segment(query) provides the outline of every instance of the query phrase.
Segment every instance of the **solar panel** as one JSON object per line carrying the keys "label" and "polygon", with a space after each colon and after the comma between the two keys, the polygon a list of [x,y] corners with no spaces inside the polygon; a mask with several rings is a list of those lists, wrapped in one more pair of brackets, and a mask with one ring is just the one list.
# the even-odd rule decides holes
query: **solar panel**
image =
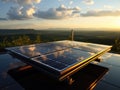
{"label": "solar panel", "polygon": [[[62,71],[66,69],[74,64],[79,63],[91,56],[91,54],[87,52],[81,51],[77,49],[76,49],[71,48],[67,49],[55,52],[47,55],[43,55],[39,57],[33,58],[32,60],[39,62],[37,63],[41,63],[41,62],[48,65],[50,66],[48,67],[52,66],[53,68],[59,70],[57,71]],[[53,62],[57,65],[50,65],[54,63]],[[62,67],[59,67],[60,66]]]}
{"label": "solar panel", "polygon": [[19,54],[28,58],[30,58],[45,54],[52,52],[61,50],[67,48],[64,46],[60,45],[56,43],[41,43],[43,44],[39,44],[29,45],[17,47],[9,48],[7,49],[9,50]]}
{"label": "solar panel", "polygon": [[26,58],[28,59],[24,61],[38,68],[43,70],[43,71],[47,72],[60,79],[61,80],[65,78],[83,67],[100,56],[104,53],[110,50],[111,46],[97,44],[89,43],[79,42],[75,41],[63,40],[65,41],[60,41],[45,43],[31,45],[21,46],[9,48],[7,48],[7,50],[13,53],[22,57]]}
{"label": "solar panel", "polygon": [[58,41],[58,43],[60,43],[64,46],[72,47],[75,48],[83,50],[89,52],[87,51],[91,52],[95,52],[93,53],[97,52],[96,53],[107,48],[108,47],[110,46],[98,44],[89,43],[81,42],[72,41],[66,40],[64,41]]}

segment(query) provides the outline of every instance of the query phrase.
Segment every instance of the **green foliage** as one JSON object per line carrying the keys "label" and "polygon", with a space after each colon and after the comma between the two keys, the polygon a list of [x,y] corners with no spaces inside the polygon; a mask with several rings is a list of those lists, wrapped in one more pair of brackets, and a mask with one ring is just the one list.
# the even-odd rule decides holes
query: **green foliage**
{"label": "green foliage", "polygon": [[120,39],[116,38],[118,39],[115,39],[115,43],[113,44],[112,51],[117,52],[115,53],[120,53]]}
{"label": "green foliage", "polygon": [[37,35],[35,39],[36,40],[31,40],[29,36],[25,35],[21,35],[23,36],[15,37],[8,37],[10,38],[5,37],[1,43],[0,41],[0,49],[7,47],[15,46],[26,45],[32,44],[35,43],[40,43],[41,42],[40,35]]}
{"label": "green foliage", "polygon": [[37,35],[36,38],[37,39],[33,42],[36,43],[40,43],[41,42],[40,35]]}
{"label": "green foliage", "polygon": [[4,41],[0,43],[0,48],[6,47],[7,46],[11,46],[11,43],[9,42],[7,37],[6,37],[2,40]]}
{"label": "green foliage", "polygon": [[20,37],[14,40],[12,40],[12,44],[16,46],[22,45],[26,45],[31,43],[31,41],[29,37],[25,35],[23,36],[18,36]]}

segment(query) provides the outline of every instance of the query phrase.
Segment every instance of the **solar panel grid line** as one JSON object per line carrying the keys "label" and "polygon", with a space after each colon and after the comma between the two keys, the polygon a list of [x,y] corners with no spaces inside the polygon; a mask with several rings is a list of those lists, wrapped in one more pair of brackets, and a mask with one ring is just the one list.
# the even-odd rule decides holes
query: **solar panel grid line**
{"label": "solar panel grid line", "polygon": [[67,73],[66,72],[74,69],[74,68],[83,64],[90,60],[91,61],[93,60],[91,59],[95,60],[93,58],[97,59],[100,55],[101,57],[101,54],[110,50],[110,48],[105,51],[101,51],[100,53],[96,54],[95,55],[91,57],[86,59],[80,63],[78,63],[73,66],[71,64],[71,67],[66,70],[62,71],[61,74]]}
{"label": "solar panel grid line", "polygon": [[[65,64],[58,61],[52,60],[54,59],[46,58],[52,61],[63,65],[67,67],[68,65]],[[40,63],[42,62],[39,61],[35,59],[38,58],[39,58],[39,55],[38,57],[32,58],[32,60],[37,62]],[[65,69],[60,69],[62,70],[52,67],[53,68],[58,71],[61,72],[63,70]],[[52,66],[48,65],[46,66],[50,66],[50,67]],[[49,55],[48,53],[47,55]],[[42,57],[41,55],[40,58],[41,57]],[[44,64],[45,66],[45,63]]]}
{"label": "solar panel grid line", "polygon": [[[25,53],[22,54],[22,53],[15,51],[18,49],[14,48],[7,48],[7,50],[9,50],[13,52],[15,52],[21,55],[26,57],[26,55],[24,55]],[[66,47],[60,50],[57,50],[49,51],[45,53],[42,53],[44,54],[42,55],[47,54],[58,51],[64,50],[68,48],[69,47]],[[40,56],[40,53],[39,55],[28,57],[27,55],[27,58],[33,58],[37,56]]]}
{"label": "solar panel grid line", "polygon": [[26,47],[36,45],[45,45],[50,44],[56,42],[62,42],[60,41],[54,41],[52,42],[48,42],[44,43],[44,42],[36,44],[26,45],[18,46],[6,48],[7,49],[12,48],[10,49],[14,48],[18,48],[23,46]]}
{"label": "solar panel grid line", "polygon": [[46,64],[33,59],[32,60],[36,62],[44,65],[48,67],[57,71],[61,72],[62,71],[58,69]]}
{"label": "solar panel grid line", "polygon": [[[40,57],[44,56],[43,57],[45,56],[51,60],[52,60],[59,63],[61,63],[66,65],[69,65],[62,62],[61,61],[57,61],[58,60],[52,59],[46,56],[48,56],[55,53],[55,52],[50,53],[45,55],[41,55]],[[61,51],[64,51],[64,50],[61,50]],[[57,52],[59,52],[58,50]],[[33,58],[33,59],[35,59]],[[37,58],[37,57],[36,57]],[[68,58],[69,58],[69,57]],[[56,59],[57,59],[57,58]]]}
{"label": "solar panel grid line", "polygon": [[6,49],[9,50],[8,54],[9,52],[12,53],[17,54],[28,59],[29,59],[31,58],[27,56],[18,52],[15,52],[17,51]]}
{"label": "solar panel grid line", "polygon": [[[101,54],[108,51],[110,49],[108,49],[105,51],[100,53],[95,57],[94,57],[89,60],[88,60],[82,64],[80,65],[76,65],[77,67],[72,70],[69,72],[68,72],[59,78],[60,81],[64,80],[66,77],[71,76],[71,75],[79,70],[87,65],[92,61],[93,61],[99,57],[100,55],[101,57]],[[68,71],[69,71],[69,70],[68,69]]]}
{"label": "solar panel grid line", "polygon": [[[88,50],[88,47],[93,49],[97,49],[98,47],[101,48],[106,48],[110,46],[106,45],[96,44],[90,43],[86,42],[88,43],[83,42],[73,41],[66,41],[68,42],[72,42],[67,44],[69,47],[69,44],[73,43],[72,44],[71,46],[75,48],[76,48],[76,46],[79,48],[83,48],[87,47]],[[64,40],[63,42],[65,42]],[[81,47],[78,47],[79,46]]]}
{"label": "solar panel grid line", "polygon": [[[50,66],[50,67],[48,65],[41,62],[37,62],[37,61],[35,61],[28,58],[23,57],[20,55],[14,52],[13,53],[8,53],[13,56],[14,58],[17,58],[27,64],[37,68],[36,67],[40,69],[41,68],[41,70],[45,70],[46,69],[46,71],[45,72],[48,72],[49,70],[52,70],[49,72],[49,74],[54,71],[54,73],[55,75],[51,74],[52,76],[56,77],[56,75],[60,75],[60,73],[59,73],[60,71],[59,69],[54,68]],[[46,67],[44,67],[45,65]],[[42,68],[44,68],[42,69]],[[50,69],[48,70],[48,69]],[[48,68],[49,67],[49,68]],[[50,68],[51,67],[51,68]]]}
{"label": "solar panel grid line", "polygon": [[[50,53],[61,51],[67,49],[66,47],[65,49],[57,50],[45,53],[43,55],[52,54]],[[38,55],[39,56],[34,56],[30,58],[34,58],[42,55]]]}
{"label": "solar panel grid line", "polygon": [[58,79],[58,77],[60,74],[57,69],[56,71],[52,66],[51,68],[49,67],[50,66],[44,65],[44,63],[37,62],[32,60],[31,61],[28,59],[23,59],[25,60],[20,60],[22,61],[29,65],[33,66],[34,67],[38,70],[43,72],[44,74],[44,71],[46,75],[47,74],[51,76],[54,76],[52,77]]}
{"label": "solar panel grid line", "polygon": [[[16,53],[22,56],[26,57],[25,55],[18,53]],[[58,70],[57,68],[57,71],[61,71],[63,70]],[[56,69],[55,67],[54,69]],[[12,50],[11,49],[11,51],[12,51]],[[13,50],[13,52],[14,52],[14,51]],[[27,58],[28,58],[29,57],[27,57]],[[48,66],[48,65],[47,64],[47,66]],[[66,68],[67,68],[67,67],[66,66]]]}
{"label": "solar panel grid line", "polygon": [[[58,71],[60,71],[60,74],[62,74],[68,71],[68,70],[70,66],[70,70],[74,68],[80,64],[81,64],[91,59],[97,55],[99,53],[96,54],[90,58],[88,58],[80,63],[81,62],[72,63],[74,64],[69,65],[63,69]],[[102,50],[100,53],[103,52]],[[48,53],[48,55],[49,55],[49,54]],[[50,59],[50,58],[49,57],[49,59]],[[54,61],[54,60],[53,59],[53,61]],[[73,67],[73,65],[74,65],[74,66]]]}
{"label": "solar panel grid line", "polygon": [[[68,63],[66,68],[65,68],[63,70],[67,69],[69,67],[79,62],[78,61],[75,62],[72,62],[72,64],[69,65]],[[70,60],[71,60],[69,57],[66,57],[66,59],[65,59],[66,61],[69,60],[70,63]],[[62,63],[65,63],[65,62],[61,62],[62,60],[61,61],[57,61]],[[58,58],[57,58],[58,59]],[[54,59],[53,59],[54,60]],[[63,60],[64,61],[64,60]]]}
{"label": "solar panel grid line", "polygon": [[80,45],[80,44],[92,46],[92,47],[95,46],[99,46],[100,47],[101,45],[102,49],[104,47],[110,47],[107,45],[99,44],[86,42],[74,41],[69,41],[74,44],[72,45],[75,46],[76,44]]}

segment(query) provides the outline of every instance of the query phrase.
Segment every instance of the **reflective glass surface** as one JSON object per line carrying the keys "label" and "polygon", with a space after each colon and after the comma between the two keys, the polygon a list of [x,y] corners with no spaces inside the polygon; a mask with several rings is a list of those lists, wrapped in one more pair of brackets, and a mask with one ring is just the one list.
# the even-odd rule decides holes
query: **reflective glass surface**
{"label": "reflective glass surface", "polygon": [[110,46],[98,44],[88,43],[83,42],[69,41],[61,41],[61,43],[65,46],[76,48],[84,51],[92,52],[96,53],[101,51],[109,47],[110,47]]}
{"label": "reflective glass surface", "polygon": [[0,52],[0,90],[17,90],[15,89],[19,90],[23,90],[23,88],[12,78],[11,77],[8,73],[8,70],[19,67],[20,66],[26,65],[24,63],[20,62],[21,61],[17,59],[12,57],[11,55],[7,54],[1,54]]}
{"label": "reflective glass surface", "polygon": [[41,62],[53,67],[59,70],[61,70],[67,67],[69,67],[74,64],[79,63],[88,58],[91,56],[92,56],[91,53],[78,50],[79,49],[77,49],[71,48],[67,49],[55,52],[47,55],[43,55],[39,57],[35,58],[32,59],[38,62]]}
{"label": "reflective glass surface", "polygon": [[66,40],[64,41],[60,41],[44,43],[32,45],[22,46],[9,48],[7,49],[17,54],[30,58],[30,60],[35,61],[37,63],[39,63],[51,68],[59,71],[64,70],[71,67],[71,66],[75,65],[79,63],[80,64],[84,63],[85,61],[97,56],[100,52],[103,52],[110,48],[111,46],[96,44],[88,43],[73,41]]}
{"label": "reflective glass surface", "polygon": [[46,54],[52,52],[59,50],[61,50],[67,48],[58,44],[52,43],[41,43],[43,44],[38,44],[25,46],[15,47],[16,48],[12,47],[14,48],[8,48],[14,52],[25,55],[26,56],[29,58],[30,56],[30,58],[33,57],[40,55]]}

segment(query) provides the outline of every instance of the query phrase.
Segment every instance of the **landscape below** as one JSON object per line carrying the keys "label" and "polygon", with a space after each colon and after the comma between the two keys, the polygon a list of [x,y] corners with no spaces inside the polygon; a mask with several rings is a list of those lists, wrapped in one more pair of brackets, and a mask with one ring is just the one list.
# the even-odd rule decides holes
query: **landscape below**
{"label": "landscape below", "polygon": [[[16,30],[10,29],[11,30],[7,29],[0,29],[0,51],[1,51],[6,47],[18,46],[25,45],[34,44],[44,42],[56,41],[61,40],[70,40],[71,38],[71,31],[70,29],[66,30],[62,30],[58,29],[58,30],[53,29],[49,30],[42,30],[26,29],[14,29]],[[118,31],[108,31],[100,30],[102,31],[98,30],[94,31],[82,30],[74,30],[74,39],[75,41],[79,41],[95,43],[108,45],[112,45],[113,46],[111,52],[118,53],[120,53],[120,38],[119,40],[120,32]]]}

